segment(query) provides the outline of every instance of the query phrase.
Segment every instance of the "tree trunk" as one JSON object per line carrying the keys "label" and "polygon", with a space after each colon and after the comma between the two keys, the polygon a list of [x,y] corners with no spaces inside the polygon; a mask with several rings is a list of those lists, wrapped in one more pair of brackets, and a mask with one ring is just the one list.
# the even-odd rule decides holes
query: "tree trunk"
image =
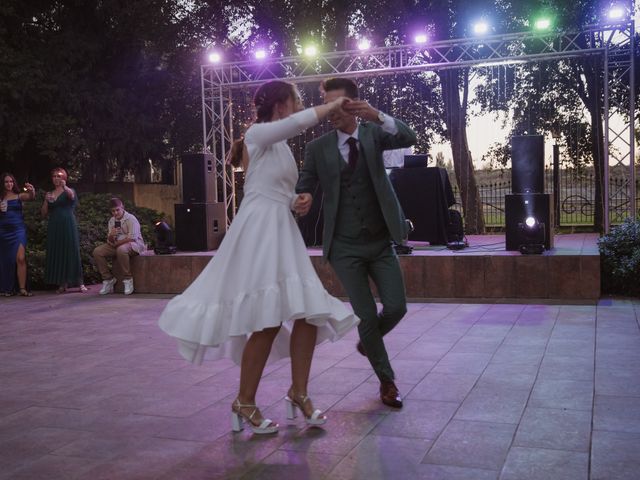
{"label": "tree trunk", "polygon": [[595,180],[594,203],[594,229],[600,233],[604,233],[604,222],[605,216],[609,213],[604,211],[605,204],[604,193],[604,165],[605,161],[604,142],[603,113],[603,87],[602,83],[601,70],[599,63],[599,58],[586,60],[588,63],[585,68],[586,88],[587,92],[586,105],[589,111],[591,119],[591,151],[593,156],[593,160]]}
{"label": "tree trunk", "polygon": [[134,170],[134,174],[135,182],[139,184],[146,184],[151,183],[151,167],[148,160],[140,159],[135,163]]}
{"label": "tree trunk", "polygon": [[160,159],[159,163],[161,171],[161,183],[167,185],[172,185],[176,184],[176,180],[175,176],[176,170],[176,163],[174,159],[170,158],[164,158],[164,157]]}
{"label": "tree trunk", "polygon": [[[445,121],[449,140],[451,144],[456,181],[460,191],[465,223],[465,232],[469,234],[482,234],[485,230],[484,218],[478,189],[474,173],[474,169],[471,154],[469,150],[466,132],[466,109],[461,104],[459,88],[459,70],[452,70],[439,71],[439,76],[442,88],[445,112]],[[465,76],[465,88],[468,88],[468,78]]]}

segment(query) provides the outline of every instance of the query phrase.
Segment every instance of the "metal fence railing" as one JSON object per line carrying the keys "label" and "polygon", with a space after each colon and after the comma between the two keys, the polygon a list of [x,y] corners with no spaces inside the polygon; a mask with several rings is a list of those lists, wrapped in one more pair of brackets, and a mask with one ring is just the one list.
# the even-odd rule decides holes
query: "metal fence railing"
{"label": "metal fence railing", "polygon": [[[589,226],[594,224],[595,177],[592,172],[583,172],[564,169],[560,171],[559,181],[559,226]],[[505,171],[500,174],[496,173],[492,179],[478,180],[478,187],[484,215],[485,225],[489,227],[504,227],[505,223],[504,217],[505,195],[511,193],[511,184],[510,171]],[[619,176],[610,177],[609,189],[610,195],[610,218],[612,224],[621,223],[628,215],[629,202],[628,187],[628,178]],[[553,194],[553,172],[548,168],[545,172],[546,193]],[[451,179],[459,210],[461,203],[460,193],[453,177]],[[635,186],[636,204],[640,206],[640,181],[637,178]]]}

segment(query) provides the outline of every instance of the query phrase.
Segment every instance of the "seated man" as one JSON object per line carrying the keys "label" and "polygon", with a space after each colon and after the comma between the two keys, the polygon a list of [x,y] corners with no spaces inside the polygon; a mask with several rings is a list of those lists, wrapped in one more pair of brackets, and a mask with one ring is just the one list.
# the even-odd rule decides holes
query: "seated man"
{"label": "seated man", "polygon": [[130,269],[130,257],[139,254],[146,248],[141,234],[140,225],[135,216],[125,211],[122,201],[118,198],[111,198],[110,203],[110,208],[112,215],[108,223],[108,230],[107,243],[100,245],[93,250],[93,257],[103,280],[100,294],[105,295],[113,292],[116,280],[108,266],[108,258],[115,259],[122,272],[123,278],[124,292],[125,296],[134,292],[133,280]]}

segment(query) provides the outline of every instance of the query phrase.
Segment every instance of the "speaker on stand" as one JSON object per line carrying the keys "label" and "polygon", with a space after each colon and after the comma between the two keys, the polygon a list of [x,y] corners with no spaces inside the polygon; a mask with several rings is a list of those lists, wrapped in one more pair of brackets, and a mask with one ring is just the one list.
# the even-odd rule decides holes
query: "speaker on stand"
{"label": "speaker on stand", "polygon": [[217,187],[215,157],[208,153],[182,155],[182,190],[184,203],[174,205],[175,211],[175,239],[176,247],[182,251],[202,251],[213,250],[218,248],[226,232],[226,211],[224,202],[217,202]]}
{"label": "speaker on stand", "polygon": [[194,203],[192,204],[175,204],[176,238],[176,247],[182,251],[204,251],[213,250],[218,248],[226,232],[225,208],[223,203]]}
{"label": "speaker on stand", "polygon": [[505,195],[505,230],[506,250],[518,250],[524,254],[539,254],[553,247],[553,203],[550,195],[544,193],[544,137],[540,135],[529,135],[527,136],[515,136],[511,138],[512,170],[512,195]]}

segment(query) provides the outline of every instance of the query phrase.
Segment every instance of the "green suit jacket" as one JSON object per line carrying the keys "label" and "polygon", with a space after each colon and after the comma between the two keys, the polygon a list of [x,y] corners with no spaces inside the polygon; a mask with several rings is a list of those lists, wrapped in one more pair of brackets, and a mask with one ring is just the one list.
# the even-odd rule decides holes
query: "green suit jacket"
{"label": "green suit jacket", "polygon": [[[386,132],[376,124],[368,122],[359,125],[358,137],[360,146],[360,155],[366,160],[375,192],[381,208],[385,222],[393,240],[397,243],[402,243],[408,234],[404,215],[385,170],[382,151],[409,147],[416,142],[416,133],[402,122],[394,118],[398,131],[395,135]],[[304,162],[296,188],[296,193],[313,193],[319,180],[324,193],[324,204],[323,256],[328,258],[333,238],[340,193],[341,173],[345,163],[338,149],[338,138],[335,130],[322,136],[306,145]]]}

